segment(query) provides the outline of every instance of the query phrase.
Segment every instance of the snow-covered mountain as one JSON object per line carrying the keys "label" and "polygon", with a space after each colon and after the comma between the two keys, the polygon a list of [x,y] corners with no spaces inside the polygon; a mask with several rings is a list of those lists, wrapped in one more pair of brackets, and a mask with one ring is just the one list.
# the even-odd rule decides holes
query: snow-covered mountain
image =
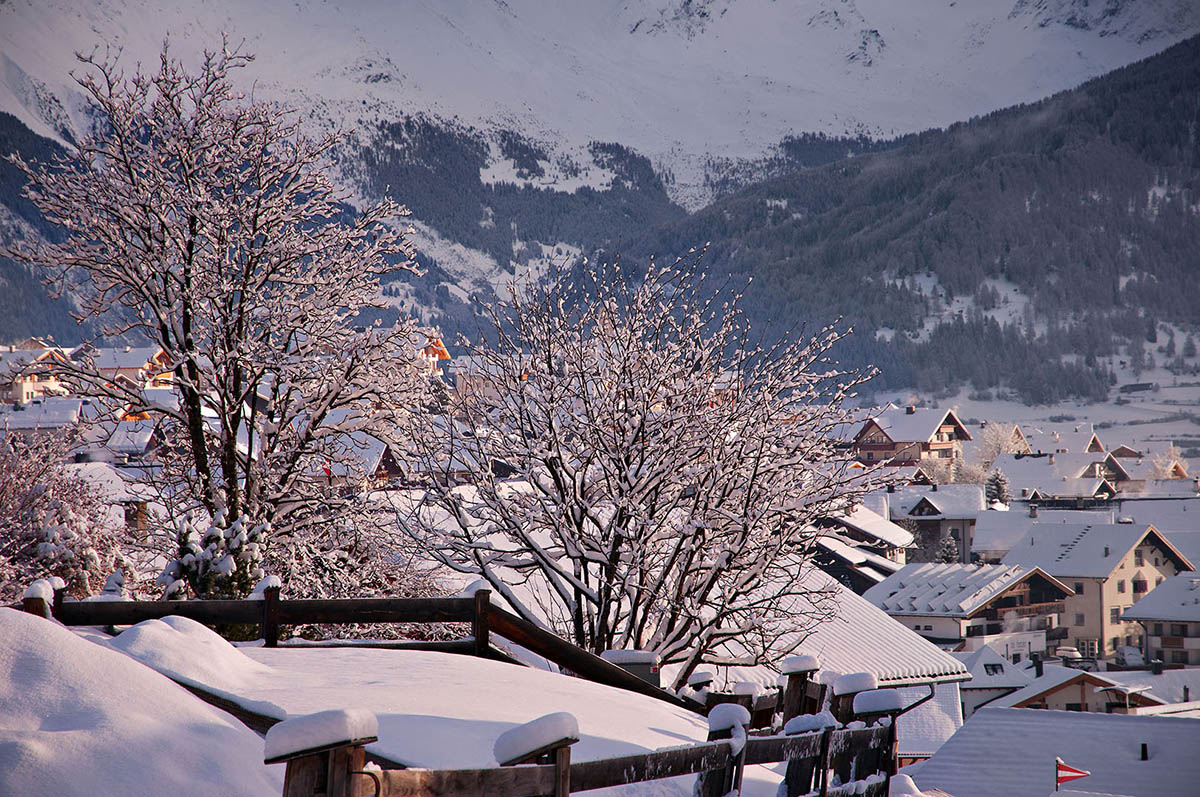
{"label": "snow-covered mountain", "polygon": [[[765,0],[366,0],[302,0],[279,2],[152,0],[8,0],[0,4],[0,110],[12,113],[35,132],[60,138],[81,122],[81,101],[68,76],[76,53],[106,43],[121,48],[126,62],[152,64],[168,32],[175,52],[194,53],[226,32],[259,58],[244,77],[256,96],[279,99],[304,111],[319,126],[361,126],[416,113],[486,131],[511,130],[586,167],[589,141],[618,142],[650,158],[656,169],[672,177],[667,186],[673,199],[694,208],[709,198],[703,175],[722,164],[761,157],[791,133],[889,135],[942,125],[1017,103],[1032,101],[1163,49],[1200,31],[1200,3],[1189,0],[818,0],[800,3]],[[547,169],[537,181],[566,188],[608,179],[603,169]],[[486,179],[522,181],[498,151]]]}

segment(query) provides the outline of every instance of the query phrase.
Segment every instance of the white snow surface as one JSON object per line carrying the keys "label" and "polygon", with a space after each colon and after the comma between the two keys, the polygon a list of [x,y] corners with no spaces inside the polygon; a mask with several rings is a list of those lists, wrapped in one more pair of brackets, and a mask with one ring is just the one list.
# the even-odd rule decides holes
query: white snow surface
{"label": "white snow surface", "polygon": [[[804,4],[749,0],[625,0],[621,2],[514,0],[491,3],[450,0],[396,4],[383,0],[301,0],[288,4],[122,0],[14,0],[0,5],[0,106],[43,135],[82,121],[80,97],[67,76],[75,51],[89,52],[100,42],[122,47],[129,61],[152,65],[167,32],[181,55],[217,44],[222,30],[260,57],[244,79],[257,98],[279,99],[300,108],[316,129],[368,125],[406,113],[422,113],[490,129],[503,127],[555,145],[555,154],[578,152],[590,141],[620,141],[673,172],[678,195],[695,188],[715,160],[757,157],[794,131],[897,133],[947,124],[1009,105],[1035,100],[1166,48],[1200,30],[1200,4],[1184,0],[1081,4],[1076,0],[965,0],[900,4],[887,0],[825,0]],[[500,178],[511,169],[497,162],[488,174]]]}
{"label": "white snow surface", "polygon": [[288,719],[273,726],[268,730],[264,742],[264,760],[271,760],[305,751],[318,749],[342,742],[363,740],[378,736],[378,722],[376,716],[368,708],[329,710]]}
{"label": "white snow surface", "polygon": [[835,680],[833,686],[833,693],[839,696],[877,689],[878,683],[875,674],[868,672],[859,672],[857,673],[849,673],[842,675]]}
{"label": "white snow surface", "polygon": [[897,711],[909,702],[904,700],[899,690],[895,689],[876,689],[862,692],[856,694],[853,703],[853,709],[856,714],[869,713],[879,713]]}
{"label": "white snow surface", "polygon": [[801,714],[791,718],[784,726],[783,731],[787,736],[838,727],[839,723],[829,711],[825,710],[816,714]]}
{"label": "white snow surface", "polygon": [[53,602],[54,590],[49,580],[45,579],[37,579],[28,586],[23,595],[24,598],[39,598],[47,602]]}
{"label": "white snow surface", "polygon": [[154,794],[189,795],[282,794],[283,766],[263,766],[260,737],[223,713],[205,704],[159,674],[125,656],[83,639],[53,622],[0,607],[0,777],[0,795],[83,795]]}
{"label": "white snow surface", "polygon": [[523,757],[550,744],[566,739],[579,738],[579,725],[577,719],[570,712],[554,712],[504,732],[496,740],[493,746],[493,754],[497,762],[504,763]]}
{"label": "white snow surface", "polygon": [[782,674],[791,674],[814,671],[820,669],[820,661],[818,657],[810,654],[803,654],[796,656],[790,656],[784,659],[781,670]]}

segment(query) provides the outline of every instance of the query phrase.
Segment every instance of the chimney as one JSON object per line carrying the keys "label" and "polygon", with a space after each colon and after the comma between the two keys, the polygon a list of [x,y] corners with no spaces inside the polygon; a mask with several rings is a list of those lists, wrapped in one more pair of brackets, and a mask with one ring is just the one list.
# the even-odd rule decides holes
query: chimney
{"label": "chimney", "polygon": [[1029,506],[1029,514],[1028,512],[1030,518],[1038,518],[1038,505],[1031,503]]}
{"label": "chimney", "polygon": [[1153,675],[1162,675],[1164,667],[1162,659],[1156,659],[1151,661],[1151,671]]}
{"label": "chimney", "polygon": [[1183,687],[1183,702],[1190,702],[1190,688],[1186,683]]}
{"label": "chimney", "polygon": [[1036,677],[1039,678],[1043,677],[1044,673],[1044,664],[1040,656],[1034,659],[1034,664]]}
{"label": "chimney", "polygon": [[938,488],[938,486],[936,482],[931,484],[931,490],[932,492],[936,492]]}
{"label": "chimney", "polygon": [[1105,545],[1104,550],[1104,557],[1106,557],[1110,556],[1110,547]]}
{"label": "chimney", "polygon": [[1141,761],[1148,761],[1148,745],[1144,741],[1141,745]]}
{"label": "chimney", "polygon": [[887,493],[894,493],[895,491],[895,485],[893,484],[888,484],[887,487]]}
{"label": "chimney", "polygon": [[907,415],[911,415],[915,414],[915,406],[906,406],[906,413]]}

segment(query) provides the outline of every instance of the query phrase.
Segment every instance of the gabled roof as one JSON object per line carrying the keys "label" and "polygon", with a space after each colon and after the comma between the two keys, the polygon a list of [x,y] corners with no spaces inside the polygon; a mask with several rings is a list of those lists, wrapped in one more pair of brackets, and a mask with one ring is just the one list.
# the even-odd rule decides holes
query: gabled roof
{"label": "gabled roof", "polygon": [[89,350],[94,362],[94,367],[98,370],[139,369],[146,366],[162,354],[162,349],[156,346],[139,347],[99,348]]}
{"label": "gabled roof", "polygon": [[1037,517],[1031,517],[1027,508],[1021,504],[1014,503],[1009,512],[991,511],[983,512],[977,515],[972,540],[972,552],[1007,552],[1037,524],[1072,523],[1113,523],[1115,519],[1113,511],[1059,510],[1038,509]]}
{"label": "gabled roof", "polygon": [[[1108,677],[1108,673],[1095,673],[1067,667],[1045,664],[1042,677],[1033,677],[1026,685],[1014,692],[1002,696],[987,704],[990,706],[1016,708],[1039,702],[1049,694],[1069,685],[1076,684],[1085,684],[1088,690],[1107,687],[1121,687],[1123,684]],[[1145,700],[1155,703],[1166,702],[1152,697],[1146,697]]]}
{"label": "gabled roof", "polygon": [[864,422],[855,438],[855,441],[873,427],[876,427],[895,443],[908,442],[931,442],[941,427],[945,425],[955,426],[955,438],[963,440],[970,440],[971,436],[952,410],[916,408],[903,408],[890,405]]}
{"label": "gabled roof", "polygon": [[913,544],[914,537],[912,533],[862,504],[858,504],[847,512],[828,518],[829,522],[849,528],[863,535],[896,548],[905,548]]}
{"label": "gabled roof", "polygon": [[1017,564],[1040,567],[1056,577],[1076,577],[1107,578],[1130,551],[1149,535],[1167,552],[1176,558],[1176,566],[1184,571],[1193,569],[1191,562],[1151,525],[1116,523],[1090,525],[1068,524],[1040,524],[1033,527],[1027,535],[1018,542],[1002,560],[1004,564]]}
{"label": "gabled roof", "polygon": [[42,397],[22,406],[18,409],[7,409],[0,412],[0,429],[7,428],[13,431],[25,431],[62,429],[72,426],[89,415],[85,408],[91,404],[87,399],[64,397]]}
{"label": "gabled roof", "polygon": [[894,492],[885,494],[891,517],[896,518],[912,515],[913,510],[924,502],[935,511],[930,517],[949,517],[954,518],[973,517],[978,513],[986,510],[984,486],[975,484],[943,484],[941,485],[915,485],[897,486]]}
{"label": "gabled roof", "polygon": [[1018,565],[992,565],[925,563],[912,563],[869,590],[862,596],[891,615],[909,615],[969,618],[1009,589],[1032,578],[1040,578],[1061,592],[1063,597],[1073,594],[1072,590],[1037,567],[1030,568]]}
{"label": "gabled roof", "polygon": [[[1122,614],[1122,619],[1129,620],[1184,622],[1193,622],[1200,623],[1200,572],[1184,572],[1167,579],[1151,590],[1141,599]],[[1200,699],[1200,691],[1196,695]]]}
{"label": "gabled roof", "polygon": [[1117,480],[1124,480],[1129,478],[1118,460],[1105,454],[1073,453],[1053,454],[1003,454],[997,457],[992,466],[993,471],[998,470],[1004,473],[1014,497],[1027,498],[1036,494],[1042,498],[1059,497],[1092,497],[1111,480],[1106,479],[1103,468],[1111,468]]}
{"label": "gabled roof", "polygon": [[960,684],[960,690],[987,689],[1019,689],[1029,684],[1033,678],[1026,670],[1010,662],[989,646],[984,645],[972,652],[956,652],[951,654],[963,662],[971,674],[971,680]]}
{"label": "gabled roof", "polygon": [[[955,795],[982,797],[1039,796],[1053,794],[1055,757],[1092,774],[1078,784],[1082,790],[1105,794],[1150,797],[1192,794],[1200,780],[1200,756],[1196,755],[1196,740],[1200,737],[1200,719],[988,707],[977,710],[958,732],[911,776],[921,789],[938,788]],[[1148,745],[1149,761],[1141,761],[1141,744]]]}
{"label": "gabled roof", "polygon": [[150,446],[155,434],[158,422],[154,420],[122,420],[117,423],[106,444],[106,448],[116,453],[122,454],[141,455],[145,453]]}
{"label": "gabled roof", "polygon": [[1110,671],[1103,674],[1106,678],[1130,689],[1146,688],[1143,694],[1167,703],[1184,703],[1186,686],[1189,702],[1200,697],[1200,668],[1192,667],[1165,669],[1157,675],[1151,670]]}
{"label": "gabled roof", "polygon": [[1056,453],[1057,452],[1079,454],[1091,452],[1103,453],[1106,449],[1091,423],[1067,423],[1063,424],[1043,423],[1037,426],[1027,425],[1021,429],[1024,438],[1032,452]]}
{"label": "gabled roof", "polygon": [[797,648],[796,654],[812,654],[820,658],[822,669],[840,672],[870,672],[876,675],[880,687],[963,680],[967,677],[966,668],[956,659],[889,616],[868,601],[847,589],[823,573],[813,572],[803,577],[805,587],[812,589],[828,588],[835,591],[836,617],[817,626]]}

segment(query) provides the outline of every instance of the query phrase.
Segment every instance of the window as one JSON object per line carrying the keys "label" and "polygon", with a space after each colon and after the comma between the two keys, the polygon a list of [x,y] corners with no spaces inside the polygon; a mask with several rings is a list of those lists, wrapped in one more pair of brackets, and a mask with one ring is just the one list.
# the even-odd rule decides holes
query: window
{"label": "window", "polygon": [[1163,581],[1164,580],[1162,576],[1158,576],[1156,579],[1156,586],[1161,585]]}
{"label": "window", "polygon": [[1121,611],[1119,607],[1110,607],[1110,622],[1115,623],[1119,622],[1120,616]]}
{"label": "window", "polygon": [[1022,657],[1022,653],[1012,653],[1012,660],[1015,665],[1020,662]]}
{"label": "window", "polygon": [[1080,595],[1084,593],[1084,582],[1074,582],[1074,588],[1075,594]]}
{"label": "window", "polygon": [[1188,652],[1185,650],[1174,650],[1172,652],[1171,659],[1172,663],[1183,664],[1188,664]]}
{"label": "window", "polygon": [[924,630],[927,631],[932,631],[932,625],[926,624],[928,625],[924,625]]}
{"label": "window", "polygon": [[1111,638],[1110,643],[1111,650],[1115,652],[1120,645],[1120,637],[1115,636]]}
{"label": "window", "polygon": [[1074,615],[1074,625],[1079,626],[1085,625],[1085,615],[1078,613]]}
{"label": "window", "polygon": [[1135,550],[1134,560],[1135,566],[1139,566],[1139,567],[1144,565],[1144,555],[1141,549]]}
{"label": "window", "polygon": [[1082,712],[1082,705],[1079,703],[1065,703],[1065,711],[1069,711]]}
{"label": "window", "polygon": [[1096,639],[1078,639],[1076,646],[1080,653],[1084,657],[1095,658],[1097,654],[1098,646]]}
{"label": "window", "polygon": [[999,675],[1003,674],[1003,665],[999,663],[985,663],[985,674],[991,676]]}
{"label": "window", "polygon": [[1125,593],[1126,589],[1124,580],[1118,580],[1117,585],[1117,593]]}
{"label": "window", "polygon": [[984,631],[984,627],[979,625],[967,626],[966,633],[966,637],[971,637],[982,636]]}
{"label": "window", "polygon": [[1171,623],[1171,635],[1176,636],[1183,637],[1187,636],[1187,629],[1186,624],[1178,623]]}
{"label": "window", "polygon": [[1157,622],[1153,624],[1153,628],[1152,632],[1154,636],[1163,636],[1163,624]]}
{"label": "window", "polygon": [[1133,580],[1132,585],[1134,594],[1145,593],[1148,591],[1148,583],[1144,580]]}

